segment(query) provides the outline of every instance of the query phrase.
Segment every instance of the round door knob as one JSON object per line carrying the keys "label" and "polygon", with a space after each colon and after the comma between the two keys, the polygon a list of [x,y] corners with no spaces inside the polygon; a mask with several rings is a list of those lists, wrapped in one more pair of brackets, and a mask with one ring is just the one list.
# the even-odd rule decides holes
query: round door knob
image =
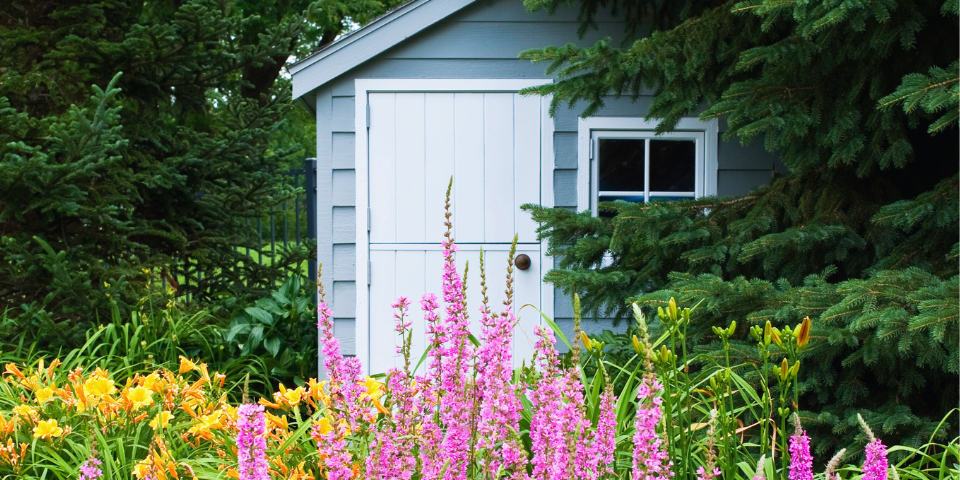
{"label": "round door knob", "polygon": [[522,270],[526,270],[530,267],[531,263],[530,257],[525,254],[521,254],[515,257],[515,264],[518,269]]}

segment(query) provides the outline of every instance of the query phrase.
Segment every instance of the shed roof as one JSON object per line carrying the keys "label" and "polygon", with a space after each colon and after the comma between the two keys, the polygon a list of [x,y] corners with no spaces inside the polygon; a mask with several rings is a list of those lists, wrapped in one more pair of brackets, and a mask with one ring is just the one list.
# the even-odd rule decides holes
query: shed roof
{"label": "shed roof", "polygon": [[298,98],[312,91],[430,26],[471,4],[477,0],[410,0],[355,31],[341,38],[289,67],[293,80],[293,98]]}

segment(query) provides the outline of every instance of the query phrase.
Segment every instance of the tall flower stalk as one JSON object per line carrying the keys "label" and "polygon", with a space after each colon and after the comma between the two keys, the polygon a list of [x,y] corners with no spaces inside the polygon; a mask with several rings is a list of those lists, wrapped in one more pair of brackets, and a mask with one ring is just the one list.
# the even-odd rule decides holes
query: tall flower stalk
{"label": "tall flower stalk", "polygon": [[879,438],[877,438],[859,413],[858,420],[868,439],[868,443],[865,450],[865,460],[860,471],[863,473],[863,480],[887,480],[889,466],[887,458],[887,450]]}
{"label": "tall flower stalk", "polygon": [[264,406],[255,404],[244,404],[239,407],[237,413],[237,424],[238,432],[236,438],[239,480],[270,480],[269,467],[266,455],[265,425],[264,414]]}
{"label": "tall flower stalk", "polygon": [[661,393],[663,386],[657,379],[653,363],[654,355],[650,344],[644,316],[638,305],[634,303],[633,307],[635,318],[640,327],[641,338],[636,340],[636,346],[643,359],[644,373],[637,392],[638,403],[635,423],[633,459],[633,480],[662,480],[673,476],[672,465],[665,446],[657,431],[662,415],[661,407],[662,403]]}
{"label": "tall flower stalk", "polygon": [[809,443],[810,439],[802,428],[799,417],[795,412],[793,418],[795,426],[795,431],[794,435],[790,437],[789,444],[790,462],[788,480],[813,480],[813,459],[810,452],[810,447]]}

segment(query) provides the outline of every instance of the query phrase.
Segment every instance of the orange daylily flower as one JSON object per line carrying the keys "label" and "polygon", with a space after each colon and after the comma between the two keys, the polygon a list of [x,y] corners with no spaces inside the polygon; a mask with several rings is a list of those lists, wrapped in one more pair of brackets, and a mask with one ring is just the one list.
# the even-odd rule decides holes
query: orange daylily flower
{"label": "orange daylily flower", "polygon": [[62,436],[64,432],[63,428],[59,427],[55,419],[51,419],[47,420],[43,420],[39,421],[37,426],[33,430],[34,438],[50,439],[53,437],[58,437]]}
{"label": "orange daylily flower", "polygon": [[25,376],[14,363],[9,363],[5,365],[5,369],[4,374],[11,374],[19,378],[24,378]]}
{"label": "orange daylily flower", "polygon": [[181,355],[179,358],[181,362],[179,369],[179,374],[183,374],[198,369],[197,365],[192,361]]}

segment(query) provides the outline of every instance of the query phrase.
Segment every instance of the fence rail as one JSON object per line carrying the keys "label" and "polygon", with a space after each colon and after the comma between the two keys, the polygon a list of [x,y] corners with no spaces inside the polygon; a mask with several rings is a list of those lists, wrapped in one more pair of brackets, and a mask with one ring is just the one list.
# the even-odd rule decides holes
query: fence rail
{"label": "fence rail", "polygon": [[[306,158],[302,168],[292,169],[284,174],[289,177],[291,186],[303,190],[293,198],[291,206],[287,201],[281,203],[278,211],[272,207],[267,217],[246,220],[250,236],[255,235],[261,248],[253,253],[247,245],[244,253],[260,265],[273,261],[276,257],[278,242],[287,247],[291,243],[298,245],[307,239],[316,239],[316,210],[317,190],[316,171],[316,158]],[[185,296],[188,301],[191,297],[191,282],[198,284],[203,278],[202,269],[191,266],[188,259],[184,264],[174,265],[171,273],[175,282],[184,286]],[[317,259],[308,260],[308,277],[315,282],[317,274]],[[265,219],[268,223],[268,238],[265,237]],[[162,277],[163,288],[167,286],[168,278]],[[279,230],[277,216],[282,217]]]}

